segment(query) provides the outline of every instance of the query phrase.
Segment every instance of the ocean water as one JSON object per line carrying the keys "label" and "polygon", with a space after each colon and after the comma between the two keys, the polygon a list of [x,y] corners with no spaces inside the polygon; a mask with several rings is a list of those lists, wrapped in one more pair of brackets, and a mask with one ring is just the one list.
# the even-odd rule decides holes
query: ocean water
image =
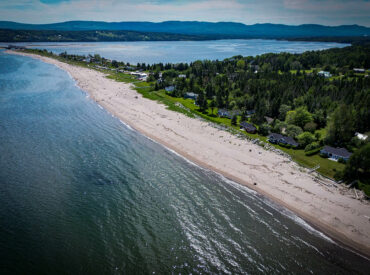
{"label": "ocean water", "polygon": [[329,274],[368,273],[370,261],[341,247],[290,212],[245,187],[230,181],[212,172],[196,166],[126,126],[99,106],[77,87],[67,73],[52,65],[26,57],[8,55],[0,51],[0,274],[169,274],[173,273],[262,274],[270,273]]}
{"label": "ocean water", "polygon": [[344,47],[350,45],[331,42],[314,42],[294,41],[272,40],[253,39],[251,40],[225,40],[203,41],[175,41],[153,42],[109,42],[87,43],[19,43],[19,45],[26,45],[32,48],[46,49],[58,54],[65,51],[72,54],[86,55],[91,54],[99,54],[106,58],[127,62],[132,64],[141,63],[153,64],[154,63],[169,63],[189,62],[206,59],[211,60],[222,60],[237,55],[250,56],[254,56],[266,53],[277,53],[281,52],[300,53],[310,50],[321,50],[336,47]]}

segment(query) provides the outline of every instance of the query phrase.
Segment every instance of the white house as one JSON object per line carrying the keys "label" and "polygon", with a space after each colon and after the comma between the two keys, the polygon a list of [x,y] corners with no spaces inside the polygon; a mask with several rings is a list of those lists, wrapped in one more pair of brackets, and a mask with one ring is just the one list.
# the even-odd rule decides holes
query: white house
{"label": "white house", "polygon": [[326,71],[322,71],[318,72],[319,77],[320,76],[324,76],[322,77],[328,78],[332,76],[330,72]]}

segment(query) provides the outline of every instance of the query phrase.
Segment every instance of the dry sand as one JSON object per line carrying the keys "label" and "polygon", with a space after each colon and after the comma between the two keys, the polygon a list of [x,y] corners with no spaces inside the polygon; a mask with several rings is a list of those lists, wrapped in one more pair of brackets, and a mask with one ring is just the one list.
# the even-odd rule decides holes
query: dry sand
{"label": "dry sand", "polygon": [[165,106],[154,101],[144,98],[133,89],[130,84],[122,83],[106,78],[103,73],[88,69],[74,66],[49,58],[16,52],[16,53],[37,58],[45,62],[53,64],[70,73],[80,88],[87,92],[100,105],[136,130],[171,149],[201,166],[211,169],[262,194],[293,211],[308,222],[336,240],[370,257],[370,202],[357,200],[353,191],[335,184],[330,181],[319,177],[316,173],[311,174],[285,156],[265,150],[249,141],[240,139],[225,131],[217,129],[208,123],[197,119],[190,118],[182,114],[168,110]]}

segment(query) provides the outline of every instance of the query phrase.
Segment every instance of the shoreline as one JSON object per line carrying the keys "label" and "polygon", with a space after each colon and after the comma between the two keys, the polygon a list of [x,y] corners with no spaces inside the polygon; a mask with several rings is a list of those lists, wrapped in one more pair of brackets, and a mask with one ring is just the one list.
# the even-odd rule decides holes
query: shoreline
{"label": "shoreline", "polygon": [[133,129],[196,164],[219,174],[230,180],[248,187],[278,204],[283,206],[296,214],[309,224],[337,242],[355,252],[365,255],[370,257],[370,218],[366,216],[370,210],[369,203],[353,199],[341,186],[335,187],[325,186],[332,184],[326,179],[319,179],[285,157],[266,150],[248,141],[241,140],[227,132],[213,128],[206,122],[186,117],[182,114],[168,110],[165,106],[154,101],[144,98],[132,88],[130,84],[107,79],[103,73],[89,69],[70,65],[53,59],[32,54],[6,51],[9,53],[27,56],[39,59],[44,62],[52,64],[67,72],[76,82],[77,86],[88,94],[98,104]]}

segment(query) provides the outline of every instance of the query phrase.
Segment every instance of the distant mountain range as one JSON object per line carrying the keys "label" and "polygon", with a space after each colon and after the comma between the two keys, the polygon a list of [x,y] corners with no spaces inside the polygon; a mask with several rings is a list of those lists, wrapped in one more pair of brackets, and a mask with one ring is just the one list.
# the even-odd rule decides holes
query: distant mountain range
{"label": "distant mountain range", "polygon": [[225,22],[214,23],[210,22],[186,21],[167,21],[158,23],[148,22],[109,22],[87,21],[71,21],[59,23],[47,24],[26,24],[7,21],[0,21],[0,29],[23,30],[76,31],[126,31],[149,32],[190,35],[197,35],[205,37],[220,38],[295,38],[299,39],[305,37],[315,38],[322,37],[365,37],[370,36],[370,28],[357,25],[328,26],[309,24],[296,26],[277,24],[262,24],[246,25],[241,23]]}

